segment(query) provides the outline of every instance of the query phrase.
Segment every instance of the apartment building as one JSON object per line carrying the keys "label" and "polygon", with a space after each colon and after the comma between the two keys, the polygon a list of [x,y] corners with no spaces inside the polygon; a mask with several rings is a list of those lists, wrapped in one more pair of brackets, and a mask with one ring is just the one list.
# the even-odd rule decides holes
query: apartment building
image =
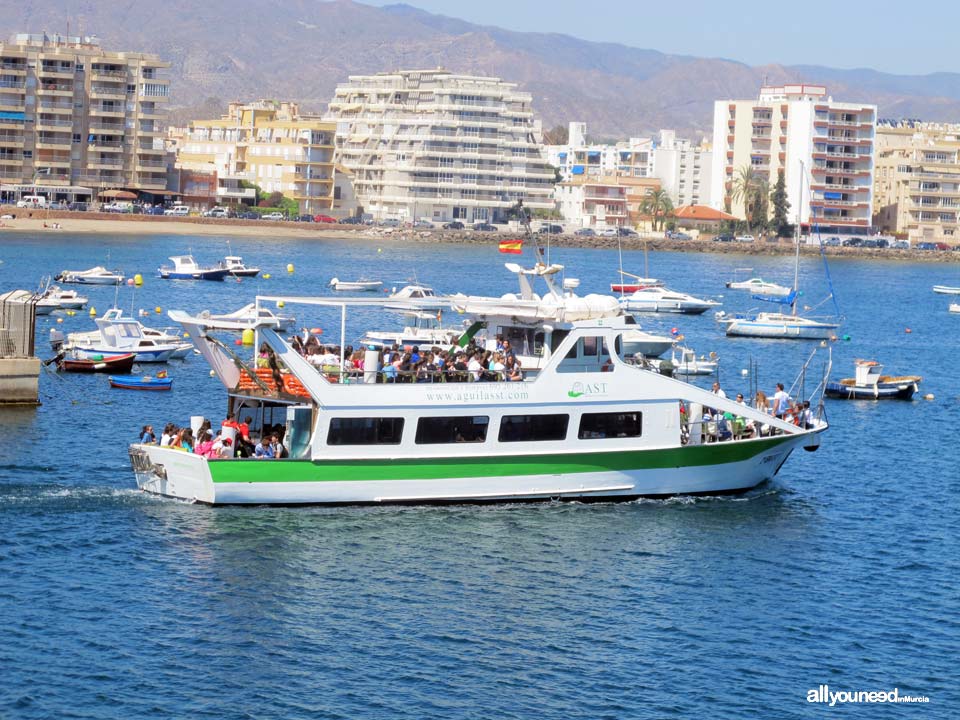
{"label": "apartment building", "polygon": [[329,108],[329,118],[337,123],[337,156],[340,163],[354,173],[353,183],[358,205],[378,219],[412,220],[423,217],[436,221],[458,220],[466,222],[507,220],[509,209],[521,200],[530,210],[552,210],[555,173],[547,164],[541,143],[541,125],[534,117],[531,96],[499,78],[462,75],[441,69],[420,71],[408,70],[365,76],[353,76],[337,87]]}
{"label": "apartment building", "polygon": [[784,175],[792,219],[798,216],[803,225],[816,224],[823,233],[868,234],[871,226],[875,139],[877,110],[875,105],[837,102],[827,95],[826,87],[810,85],[788,85],[781,87],[762,87],[757,100],[724,100],[715,102],[713,131],[712,204],[745,219],[744,201],[735,192],[736,180],[742,168],[749,167],[773,188],[780,174]]}
{"label": "apartment building", "polygon": [[600,177],[578,176],[557,184],[556,190],[557,203],[564,221],[573,228],[591,228],[600,230],[613,227],[634,227],[641,219],[641,207],[645,198],[654,191],[660,189],[660,181],[654,178],[640,178],[612,175]]}
{"label": "apartment building", "polygon": [[168,63],[149,53],[104,51],[96,38],[40,34],[16,34],[8,43],[0,43],[0,176],[5,200],[40,191],[52,200],[90,200],[102,190],[118,188],[162,196],[167,187],[167,168],[162,129],[169,92]]}
{"label": "apartment building", "polygon": [[956,244],[960,241],[957,218],[960,211],[960,125],[906,121],[878,123],[876,139],[876,165],[874,185],[874,224],[879,231],[906,234],[912,242],[929,241]]}
{"label": "apartment building", "polygon": [[580,177],[593,178],[610,177],[657,178],[675,205],[688,204],[709,204],[711,195],[711,178],[712,154],[708,144],[697,145],[689,140],[678,139],[674,130],[661,130],[657,139],[633,138],[615,143],[588,143],[586,136],[586,123],[570,122],[568,132],[568,142],[563,145],[551,145],[546,148],[549,163],[558,169],[565,183]]}
{"label": "apartment building", "polygon": [[301,213],[312,214],[328,211],[334,207],[334,146],[335,124],[317,117],[302,115],[296,103],[261,100],[248,103],[232,102],[221,119],[193,121],[177,144],[177,166],[185,170],[215,173],[217,177],[216,201],[221,204],[256,204],[256,186],[266,193],[278,192],[298,202]]}
{"label": "apartment building", "polygon": [[653,176],[653,141],[648,138],[631,138],[627,141],[616,143],[588,143],[587,138],[587,128],[585,122],[570,122],[568,128],[567,143],[560,145],[549,145],[545,147],[549,164],[557,168],[563,180],[568,181],[581,176],[594,178],[615,176],[648,177]]}

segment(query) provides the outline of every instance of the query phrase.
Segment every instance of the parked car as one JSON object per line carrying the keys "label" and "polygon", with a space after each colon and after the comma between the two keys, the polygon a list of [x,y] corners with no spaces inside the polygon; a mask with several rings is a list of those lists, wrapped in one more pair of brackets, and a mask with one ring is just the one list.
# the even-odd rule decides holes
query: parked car
{"label": "parked car", "polygon": [[574,232],[574,236],[588,237],[592,237],[596,236],[596,232],[591,228],[580,228]]}
{"label": "parked car", "polygon": [[49,207],[46,196],[36,195],[26,195],[21,197],[22,198],[16,202],[16,207],[21,208],[35,208],[40,209]]}
{"label": "parked car", "polygon": [[880,247],[877,239],[872,238],[868,238],[863,240],[861,247],[866,248],[872,249],[876,249]]}
{"label": "parked car", "polygon": [[363,220],[359,217],[355,216],[350,216],[342,218],[338,221],[338,224],[356,225],[363,224]]}
{"label": "parked car", "polygon": [[911,246],[909,241],[905,240],[896,240],[889,246],[893,249],[910,249]]}
{"label": "parked car", "polygon": [[238,218],[246,220],[256,220],[260,219],[260,214],[252,211],[245,211],[238,214]]}
{"label": "parked car", "polygon": [[155,205],[157,206],[145,207],[143,210],[143,214],[150,215],[163,215],[165,210],[163,206],[159,205]]}
{"label": "parked car", "polygon": [[735,238],[737,242],[746,243],[753,243],[755,240],[754,236],[747,234],[739,235]]}
{"label": "parked car", "polygon": [[67,210],[72,211],[82,212],[87,211],[88,207],[88,203],[84,202],[73,202],[68,204]]}
{"label": "parked car", "polygon": [[916,249],[925,251],[929,251],[936,250],[936,245],[932,242],[928,242],[924,241],[926,242],[921,242],[917,244]]}
{"label": "parked car", "polygon": [[309,214],[303,214],[305,215],[300,215],[296,217],[296,222],[310,222],[310,223],[314,222],[314,216]]}
{"label": "parked car", "polygon": [[221,218],[226,218],[230,216],[230,214],[227,208],[217,206],[202,213],[204,217]]}
{"label": "parked car", "polygon": [[833,236],[823,240],[823,245],[832,247],[841,245],[841,240],[838,236]]}
{"label": "parked car", "polygon": [[538,230],[538,234],[563,234],[563,227],[558,224],[545,224],[540,226]]}
{"label": "parked car", "polygon": [[688,240],[692,240],[692,236],[684,232],[678,231],[671,231],[669,235],[669,239],[684,241]]}
{"label": "parked car", "polygon": [[473,224],[472,229],[475,231],[488,232],[492,231],[496,231],[497,229],[493,224],[485,222],[478,222]]}
{"label": "parked car", "polygon": [[434,226],[433,222],[427,218],[419,218],[413,223],[414,227],[425,228],[433,228]]}
{"label": "parked car", "polygon": [[174,205],[164,210],[164,216],[188,216],[190,211],[189,207],[185,205]]}
{"label": "parked car", "polygon": [[617,228],[613,227],[607,227],[597,231],[597,235],[603,237],[617,237]]}
{"label": "parked car", "polygon": [[949,251],[951,248],[947,243],[941,242],[935,242],[935,249],[941,251]]}
{"label": "parked car", "polygon": [[262,219],[270,221],[282,221],[285,219],[285,215],[281,212],[276,211],[262,215]]}
{"label": "parked car", "polygon": [[842,241],[842,247],[863,247],[863,239],[854,237],[852,238],[847,238]]}
{"label": "parked car", "polygon": [[336,224],[338,221],[334,218],[327,215],[320,214],[313,216],[313,222],[319,223]]}
{"label": "parked car", "polygon": [[443,228],[449,230],[462,230],[466,228],[463,222],[454,220],[443,225]]}
{"label": "parked car", "polygon": [[638,233],[634,230],[630,228],[622,227],[617,228],[617,234],[621,237],[638,237]]}
{"label": "parked car", "polygon": [[393,218],[388,218],[379,222],[378,225],[381,227],[386,227],[395,228],[400,227],[402,223],[399,219]]}

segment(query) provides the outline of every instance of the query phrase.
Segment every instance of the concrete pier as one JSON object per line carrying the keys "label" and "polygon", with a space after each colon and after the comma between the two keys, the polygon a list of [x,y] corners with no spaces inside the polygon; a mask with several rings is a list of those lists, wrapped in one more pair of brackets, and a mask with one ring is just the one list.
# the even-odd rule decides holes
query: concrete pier
{"label": "concrete pier", "polygon": [[0,358],[0,405],[39,405],[39,388],[40,360],[35,358]]}
{"label": "concrete pier", "polygon": [[18,290],[0,295],[0,405],[39,405],[39,377],[41,365],[34,352],[35,316],[36,299],[31,292]]}

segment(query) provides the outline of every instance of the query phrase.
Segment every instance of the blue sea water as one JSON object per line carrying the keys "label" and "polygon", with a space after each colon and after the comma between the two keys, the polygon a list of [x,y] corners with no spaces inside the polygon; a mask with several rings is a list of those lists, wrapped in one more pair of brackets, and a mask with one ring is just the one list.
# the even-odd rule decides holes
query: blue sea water
{"label": "blue sea water", "polygon": [[[932,401],[827,404],[831,426],[818,452],[793,455],[775,480],[741,497],[614,504],[415,508],[211,508],[152,498],[136,492],[125,449],[142,424],[186,423],[189,415],[223,416],[225,396],[199,357],[169,366],[175,391],[158,395],[109,390],[106,377],[42,375],[40,409],[0,409],[0,718],[808,718],[830,711],[846,716],[952,718],[960,714],[957,685],[960,476],[956,451],[960,412],[958,316],[950,316],[932,284],[960,284],[958,265],[837,259],[830,266],[848,338],[833,345],[834,377],[850,376],[854,358],[878,359],[894,374],[921,374]],[[218,283],[166,282],[152,276],[166,256],[192,251],[202,262],[226,255],[225,237],[62,235],[4,235],[0,247],[0,291],[35,285],[42,275],[104,263],[146,277],[142,290],[120,289],[120,307],[230,311],[263,294],[323,294],[330,278],[374,277],[398,286],[414,277],[443,291],[514,292],[514,280],[493,247],[378,240],[232,239],[232,250],[271,274],[270,280]],[[726,393],[751,390],[741,371],[757,361],[761,388],[791,382],[816,344],[727,339],[709,314],[698,318],[650,317],[647,328],[681,333],[698,352],[717,351]],[[790,282],[790,259],[730,255],[650,253],[649,272],[675,288],[722,299],[728,311],[754,306],[747,295],[723,288],[738,267],[751,266],[764,278]],[[615,250],[563,249],[551,253],[588,292],[605,292],[618,267]],[[917,706],[859,705],[831,709],[807,702],[807,691],[824,684],[835,690],[887,691],[930,697]],[[820,260],[802,261],[804,303],[816,306],[827,292]],[[391,323],[364,311],[351,320],[350,336]],[[114,288],[89,288],[92,304],[101,312],[114,303]],[[337,338],[338,317],[300,317]],[[624,268],[644,275],[644,256],[625,251]],[[69,332],[93,327],[83,312],[59,325]],[[38,348],[52,325],[55,317],[38,322]],[[825,350],[810,365],[821,372]]]}

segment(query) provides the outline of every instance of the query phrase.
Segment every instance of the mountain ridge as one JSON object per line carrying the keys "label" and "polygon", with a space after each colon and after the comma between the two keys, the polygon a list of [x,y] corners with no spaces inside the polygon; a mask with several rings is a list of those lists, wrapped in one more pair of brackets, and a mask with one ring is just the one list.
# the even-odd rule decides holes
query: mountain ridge
{"label": "mountain ridge", "polygon": [[755,97],[762,83],[806,82],[825,85],[836,100],[878,103],[880,117],[921,117],[927,120],[960,120],[960,74],[945,72],[922,75],[896,75],[869,69],[841,69],[815,65],[749,65],[735,60],[677,55],[615,43],[587,41],[561,33],[520,32],[426,12],[405,4],[374,7],[347,0],[288,0],[268,6],[248,0],[208,0],[199,6],[188,0],[167,0],[162,9],[132,0],[37,0],[29,5],[0,0],[8,32],[96,34],[108,50],[155,52],[171,62],[172,122],[222,113],[228,101],[268,97],[298,101],[306,110],[322,111],[337,85],[351,75],[399,69],[444,67],[452,71],[497,76],[520,85],[534,96],[534,106],[545,128],[575,120],[587,122],[591,135],[610,137],[640,136],[671,127],[688,136],[711,135],[713,100]]}

